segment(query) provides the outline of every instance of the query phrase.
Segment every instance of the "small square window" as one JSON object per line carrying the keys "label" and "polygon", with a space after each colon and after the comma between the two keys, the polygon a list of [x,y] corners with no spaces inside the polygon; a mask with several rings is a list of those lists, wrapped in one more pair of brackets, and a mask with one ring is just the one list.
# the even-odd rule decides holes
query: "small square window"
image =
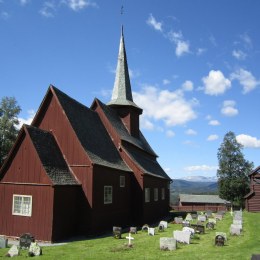
{"label": "small square window", "polygon": [[154,188],[154,201],[158,201],[158,188]]}
{"label": "small square window", "polygon": [[150,202],[150,188],[145,188],[145,202]]}
{"label": "small square window", "polygon": [[120,176],[120,187],[125,187],[125,176]]}
{"label": "small square window", "polygon": [[32,215],[32,196],[24,195],[13,195],[13,202],[12,213],[13,215],[30,216]]}
{"label": "small square window", "polygon": [[104,186],[104,204],[112,204],[112,186]]}
{"label": "small square window", "polygon": [[161,193],[161,199],[164,200],[165,200],[165,188],[162,188]]}

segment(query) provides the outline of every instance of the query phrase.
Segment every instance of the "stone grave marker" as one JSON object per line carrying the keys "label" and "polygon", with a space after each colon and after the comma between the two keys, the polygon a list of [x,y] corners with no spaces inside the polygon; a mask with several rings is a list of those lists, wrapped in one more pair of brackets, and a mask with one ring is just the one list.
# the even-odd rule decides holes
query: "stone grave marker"
{"label": "stone grave marker", "polygon": [[189,227],[190,226],[190,222],[185,220],[185,221],[182,222],[182,226],[185,227]]}
{"label": "stone grave marker", "polygon": [[7,248],[8,243],[8,239],[5,238],[5,236],[0,236],[0,248]]}
{"label": "stone grave marker", "polygon": [[145,224],[144,226],[143,224],[142,231],[148,231],[149,227],[149,225]]}
{"label": "stone grave marker", "polygon": [[129,233],[129,235],[125,238],[128,239],[128,246],[131,247],[132,245],[131,240],[135,240],[134,239],[131,235],[131,233]]}
{"label": "stone grave marker", "polygon": [[190,232],[186,231],[182,231],[177,230],[173,231],[173,236],[176,240],[177,242],[181,243],[190,244]]}
{"label": "stone grave marker", "polygon": [[212,217],[212,211],[211,210],[207,210],[205,214],[206,214],[207,217]]}
{"label": "stone grave marker", "polygon": [[191,214],[189,213],[188,213],[185,219],[185,221],[192,221],[192,219],[193,219]]}
{"label": "stone grave marker", "polygon": [[227,236],[225,232],[216,232],[216,236],[218,236],[219,235],[224,237],[225,241],[227,241]]}
{"label": "stone grave marker", "polygon": [[260,260],[260,254],[252,254],[251,259],[252,260]]}
{"label": "stone grave marker", "polygon": [[223,219],[223,215],[219,214],[216,214],[215,218],[217,219],[215,220],[222,220]]}
{"label": "stone grave marker", "polygon": [[242,220],[233,220],[233,224],[236,225],[242,225]]}
{"label": "stone grave marker", "polygon": [[32,241],[33,243],[35,240],[33,236],[29,233],[24,233],[26,234],[23,234],[20,238],[19,246],[23,249],[29,248]]}
{"label": "stone grave marker", "polygon": [[195,234],[195,230],[193,228],[187,227],[183,227],[182,231],[185,231],[190,232],[191,237],[193,237]]}
{"label": "stone grave marker", "polygon": [[205,226],[204,225],[196,224],[191,224],[191,227],[194,228],[195,232],[200,234],[203,233],[204,235],[205,231]]}
{"label": "stone grave marker", "polygon": [[230,234],[233,235],[240,235],[241,233],[241,228],[240,230],[239,226],[235,225],[231,225],[230,228]]}
{"label": "stone grave marker", "polygon": [[160,232],[164,231],[164,225],[160,224],[159,223],[158,230]]}
{"label": "stone grave marker", "polygon": [[154,236],[155,234],[155,228],[148,228],[148,235]]}
{"label": "stone grave marker", "polygon": [[168,222],[166,221],[160,221],[159,225],[163,225],[165,229],[168,227]]}
{"label": "stone grave marker", "polygon": [[119,239],[121,239],[122,232],[122,228],[120,227],[118,227],[114,226],[113,229],[113,234],[114,238]]}
{"label": "stone grave marker", "polygon": [[173,251],[171,250],[176,250],[177,246],[177,242],[176,239],[175,239],[171,237],[161,237],[160,240],[160,249],[163,250],[168,250]]}
{"label": "stone grave marker", "polygon": [[198,215],[198,221],[205,222],[206,222],[206,216],[204,215]]}
{"label": "stone grave marker", "polygon": [[7,254],[7,256],[11,257],[18,256],[20,253],[19,249],[17,245],[12,245],[12,246],[9,250]]}
{"label": "stone grave marker", "polygon": [[175,217],[174,220],[175,223],[178,224],[182,224],[183,220],[183,218],[181,217]]}
{"label": "stone grave marker", "polygon": [[232,224],[231,223],[231,227],[238,228],[242,231],[242,225]]}
{"label": "stone grave marker", "polygon": [[191,216],[193,220],[196,219],[197,219],[198,215],[196,214],[191,214]]}
{"label": "stone grave marker", "polygon": [[216,224],[216,219],[212,218],[209,218],[208,221],[209,222],[214,224],[215,226]]}
{"label": "stone grave marker", "polygon": [[130,233],[133,234],[137,234],[137,227],[130,227]]}
{"label": "stone grave marker", "polygon": [[28,255],[31,256],[38,256],[42,255],[42,250],[40,246],[35,242],[31,242],[28,252]]}
{"label": "stone grave marker", "polygon": [[211,230],[213,230],[215,226],[216,225],[212,222],[208,222],[206,225],[206,229],[207,228]]}
{"label": "stone grave marker", "polygon": [[215,238],[215,245],[218,246],[224,246],[225,242],[225,238],[221,235],[217,235]]}

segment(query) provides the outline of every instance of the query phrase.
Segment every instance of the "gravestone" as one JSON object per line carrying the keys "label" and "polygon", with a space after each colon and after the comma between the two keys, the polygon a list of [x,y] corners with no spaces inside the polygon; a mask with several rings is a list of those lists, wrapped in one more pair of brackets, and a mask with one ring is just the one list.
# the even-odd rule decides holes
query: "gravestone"
{"label": "gravestone", "polygon": [[177,242],[181,243],[190,244],[190,232],[184,231],[175,230],[173,233],[173,237],[175,238]]}
{"label": "gravestone", "polygon": [[254,254],[251,256],[251,260],[260,260],[260,254]]}
{"label": "gravestone", "polygon": [[159,223],[158,230],[160,232],[164,231],[164,225],[160,224]]}
{"label": "gravestone", "polygon": [[183,227],[182,231],[185,231],[190,232],[191,237],[193,237],[195,234],[195,230],[193,228],[187,227]]}
{"label": "gravestone", "polygon": [[219,235],[218,234],[215,238],[215,245],[218,246],[224,246],[225,242],[225,238],[223,236]]}
{"label": "gravestone", "polygon": [[216,232],[216,236],[218,236],[219,235],[224,237],[225,241],[227,241],[227,236],[225,232]]}
{"label": "gravestone", "polygon": [[196,214],[191,214],[191,216],[193,220],[196,219],[197,219],[198,215]]}
{"label": "gravestone", "polygon": [[129,235],[125,238],[128,239],[128,246],[131,247],[132,245],[131,240],[135,240],[134,239],[131,235],[131,233],[129,233]]}
{"label": "gravestone", "polygon": [[207,210],[205,214],[206,214],[207,217],[212,217],[212,211],[211,210]]}
{"label": "gravestone", "polygon": [[222,220],[223,219],[223,215],[219,214],[216,214],[215,218],[218,220]]}
{"label": "gravestone", "polygon": [[191,214],[189,213],[188,213],[185,219],[185,221],[192,221],[192,219],[193,219]]}
{"label": "gravestone", "polygon": [[231,225],[230,228],[230,234],[233,235],[240,235],[241,234],[241,230],[239,226],[235,225]]}
{"label": "gravestone", "polygon": [[204,225],[196,224],[191,224],[191,227],[194,228],[195,232],[200,234],[203,233],[204,235],[205,231],[205,226]]}
{"label": "gravestone", "polygon": [[6,256],[12,257],[17,256],[21,253],[20,252],[19,249],[17,245],[12,245],[12,246],[9,250]]}
{"label": "gravestone", "polygon": [[160,221],[159,225],[163,225],[165,229],[168,227],[168,222],[166,221]]}
{"label": "gravestone", "polygon": [[163,250],[168,250],[173,251],[171,250],[176,250],[177,246],[177,242],[176,239],[175,239],[171,237],[161,237],[160,240],[160,249]]}
{"label": "gravestone", "polygon": [[214,224],[213,222],[209,222],[206,224],[206,228],[211,229],[209,230],[213,230],[215,225]]}
{"label": "gravestone", "polygon": [[185,220],[185,221],[182,222],[182,226],[185,227],[189,227],[190,226],[190,222]]}
{"label": "gravestone", "polygon": [[149,225],[145,224],[144,226],[143,224],[142,231],[148,231],[149,227]]}
{"label": "gravestone", "polygon": [[121,239],[122,232],[122,228],[120,227],[118,227],[114,226],[113,229],[113,234],[114,238],[119,239]]}
{"label": "gravestone", "polygon": [[212,218],[209,218],[208,221],[209,222],[214,224],[215,226],[216,224],[216,219]]}
{"label": "gravestone", "polygon": [[155,234],[155,228],[148,228],[148,235],[154,236]]}
{"label": "gravestone", "polygon": [[181,217],[175,217],[174,220],[175,223],[178,224],[182,224],[183,220],[183,218]]}
{"label": "gravestone", "polygon": [[133,234],[137,234],[137,227],[130,227],[130,233]]}
{"label": "gravestone", "polygon": [[8,242],[8,238],[7,240],[4,236],[0,236],[0,248],[7,248]]}
{"label": "gravestone", "polygon": [[198,221],[205,222],[206,220],[206,216],[204,215],[198,215]]}
{"label": "gravestone", "polygon": [[242,230],[242,225],[231,224],[231,227],[238,228],[239,228],[241,232]]}
{"label": "gravestone", "polygon": [[32,256],[38,256],[42,255],[42,250],[40,246],[35,242],[31,242],[28,252],[28,256],[34,257]]}
{"label": "gravestone", "polygon": [[233,220],[233,224],[236,225],[242,225],[242,220]]}
{"label": "gravestone", "polygon": [[23,249],[29,248],[32,241],[33,243],[35,240],[33,236],[29,233],[24,233],[26,234],[23,234],[20,238],[19,246]]}

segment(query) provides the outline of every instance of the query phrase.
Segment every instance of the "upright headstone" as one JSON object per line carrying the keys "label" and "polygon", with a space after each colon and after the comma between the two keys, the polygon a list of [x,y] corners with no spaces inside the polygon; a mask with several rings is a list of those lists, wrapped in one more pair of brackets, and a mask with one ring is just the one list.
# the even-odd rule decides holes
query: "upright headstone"
{"label": "upright headstone", "polygon": [[240,235],[241,234],[241,230],[239,226],[235,225],[231,225],[230,228],[230,234],[233,235]]}
{"label": "upright headstone", "polygon": [[28,255],[31,256],[38,256],[42,255],[42,250],[40,246],[35,242],[31,242],[28,252]]}
{"label": "upright headstone", "polygon": [[193,219],[191,214],[189,213],[188,213],[185,219],[185,221],[192,221],[192,219]]}
{"label": "upright headstone", "polygon": [[206,220],[206,216],[204,215],[198,215],[198,221],[205,222]]}
{"label": "upright headstone", "polygon": [[166,221],[160,221],[159,225],[163,225],[165,229],[168,227],[168,222]]}
{"label": "upright headstone", "polygon": [[242,225],[242,220],[235,220],[234,218],[233,223],[235,225]]}
{"label": "upright headstone", "polygon": [[193,228],[187,227],[183,227],[182,231],[190,232],[191,237],[195,235],[195,230]]}
{"label": "upright headstone", "polygon": [[213,230],[215,226],[216,225],[212,222],[208,222],[206,225],[206,228],[210,229],[208,230]]}
{"label": "upright headstone", "polygon": [[17,245],[12,245],[12,246],[9,250],[7,254],[7,256],[11,257],[18,256],[20,252],[19,251],[19,247],[18,249]]}
{"label": "upright headstone", "polygon": [[155,228],[148,228],[148,235],[154,236],[155,234]]}
{"label": "upright headstone", "polygon": [[164,225],[160,224],[159,223],[158,230],[160,232],[164,231]]}
{"label": "upright headstone", "polygon": [[8,243],[8,239],[5,238],[5,236],[0,236],[0,248],[7,248]]}
{"label": "upright headstone", "polygon": [[225,232],[216,232],[216,236],[218,236],[219,235],[224,237],[225,241],[227,241],[227,236]]}
{"label": "upright headstone", "polygon": [[142,226],[142,231],[148,231],[149,227],[150,226],[146,224]]}
{"label": "upright headstone", "polygon": [[223,219],[223,215],[219,214],[216,214],[215,218],[218,220],[222,220]]}
{"label": "upright headstone", "polygon": [[190,232],[186,231],[182,231],[176,230],[173,232],[173,236],[177,241],[178,242],[188,244],[190,244]]}
{"label": "upright headstone", "polygon": [[218,246],[224,246],[225,242],[225,238],[223,236],[219,235],[218,234],[215,238],[215,245]]}
{"label": "upright headstone", "polygon": [[113,234],[114,238],[119,239],[121,239],[122,232],[122,228],[120,227],[118,227],[114,226],[113,229]]}
{"label": "upright headstone", "polygon": [[216,224],[216,219],[214,218],[209,218],[208,221],[209,222],[214,224],[215,226]]}
{"label": "upright headstone", "polygon": [[175,217],[174,220],[175,223],[178,224],[182,224],[183,220],[183,218],[181,217]]}
{"label": "upright headstone", "polygon": [[23,234],[20,238],[19,246],[23,249],[28,248],[30,247],[31,241],[32,243],[35,239],[34,240],[34,235],[33,237],[30,233],[27,233]]}
{"label": "upright headstone", "polygon": [[137,234],[137,227],[130,227],[130,233],[133,234]]}
{"label": "upright headstone", "polygon": [[176,239],[175,239],[171,237],[161,237],[160,240],[160,249],[163,250],[168,250],[173,251],[171,250],[176,250],[177,246],[177,242]]}

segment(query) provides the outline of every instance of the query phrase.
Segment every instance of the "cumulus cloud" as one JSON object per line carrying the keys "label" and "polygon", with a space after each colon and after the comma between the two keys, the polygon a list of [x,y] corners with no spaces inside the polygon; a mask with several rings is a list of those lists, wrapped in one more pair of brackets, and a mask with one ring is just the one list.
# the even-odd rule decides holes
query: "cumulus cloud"
{"label": "cumulus cloud", "polygon": [[183,169],[186,171],[192,172],[195,171],[215,171],[219,168],[216,166],[200,165],[197,165],[193,166],[188,166]]}
{"label": "cumulus cloud", "polygon": [[218,71],[212,70],[211,69],[208,76],[202,78],[202,80],[204,84],[204,90],[205,94],[211,95],[215,95],[216,96],[224,93],[231,87],[231,83],[229,79],[225,78],[225,77],[221,71],[217,70]]}
{"label": "cumulus cloud", "polygon": [[139,106],[143,108],[142,120],[147,120],[151,123],[151,120],[161,120],[168,126],[183,125],[197,117],[195,112],[193,108],[196,104],[196,100],[186,100],[183,95],[183,92],[177,90],[172,92],[168,90],[161,90],[153,86],[147,86],[142,89],[141,93],[133,92],[134,100]]}
{"label": "cumulus cloud", "polygon": [[176,45],[175,53],[177,57],[179,57],[185,54],[190,52],[190,47],[189,42],[184,40],[183,37],[182,33],[181,31],[177,32],[171,31],[167,34],[168,39]]}
{"label": "cumulus cloud", "polygon": [[237,111],[239,110],[235,108],[236,104],[236,102],[232,100],[225,100],[223,103],[221,110],[221,112],[223,115],[231,117],[232,116],[236,116],[239,112]]}
{"label": "cumulus cloud", "polygon": [[192,91],[193,89],[193,82],[188,80],[186,81],[182,84],[182,89],[185,91]]}
{"label": "cumulus cloud", "polygon": [[190,135],[197,135],[197,132],[195,130],[191,129],[187,129],[185,132],[185,134]]}
{"label": "cumulus cloud", "polygon": [[211,134],[213,135],[209,135],[207,138],[207,141],[213,141],[218,139],[219,137],[219,136],[215,134]]}
{"label": "cumulus cloud", "polygon": [[249,136],[251,135],[239,134],[241,135],[237,135],[236,138],[237,142],[241,144],[246,148],[260,148],[260,139],[258,139],[255,137]]}
{"label": "cumulus cloud", "polygon": [[62,0],[61,2],[65,4],[71,9],[74,11],[79,11],[85,8],[90,7],[98,7],[98,5],[96,3],[89,0]]}
{"label": "cumulus cloud", "polygon": [[248,55],[244,52],[240,50],[233,50],[232,52],[232,56],[236,58],[238,60],[245,60],[247,56]]}
{"label": "cumulus cloud", "polygon": [[210,120],[208,124],[214,126],[220,125],[220,122],[217,120]]}
{"label": "cumulus cloud", "polygon": [[162,22],[160,22],[156,21],[156,20],[152,14],[150,14],[146,22],[146,23],[154,29],[158,31],[162,32]]}
{"label": "cumulus cloud", "polygon": [[255,78],[250,71],[245,70],[241,68],[240,69],[236,71],[230,75],[231,80],[238,80],[239,82],[243,87],[243,94],[245,94],[253,90],[259,85],[260,85],[260,81]]}
{"label": "cumulus cloud", "polygon": [[163,81],[163,85],[167,85],[171,83],[171,81],[167,79],[164,79]]}
{"label": "cumulus cloud", "polygon": [[26,118],[18,118],[19,122],[19,126],[18,124],[17,129],[20,129],[24,123],[25,124],[30,125],[35,115],[35,111],[33,110],[29,110],[28,112],[27,110],[27,114]]}
{"label": "cumulus cloud", "polygon": [[166,136],[169,137],[174,137],[175,135],[175,133],[171,130],[167,130],[166,132]]}

